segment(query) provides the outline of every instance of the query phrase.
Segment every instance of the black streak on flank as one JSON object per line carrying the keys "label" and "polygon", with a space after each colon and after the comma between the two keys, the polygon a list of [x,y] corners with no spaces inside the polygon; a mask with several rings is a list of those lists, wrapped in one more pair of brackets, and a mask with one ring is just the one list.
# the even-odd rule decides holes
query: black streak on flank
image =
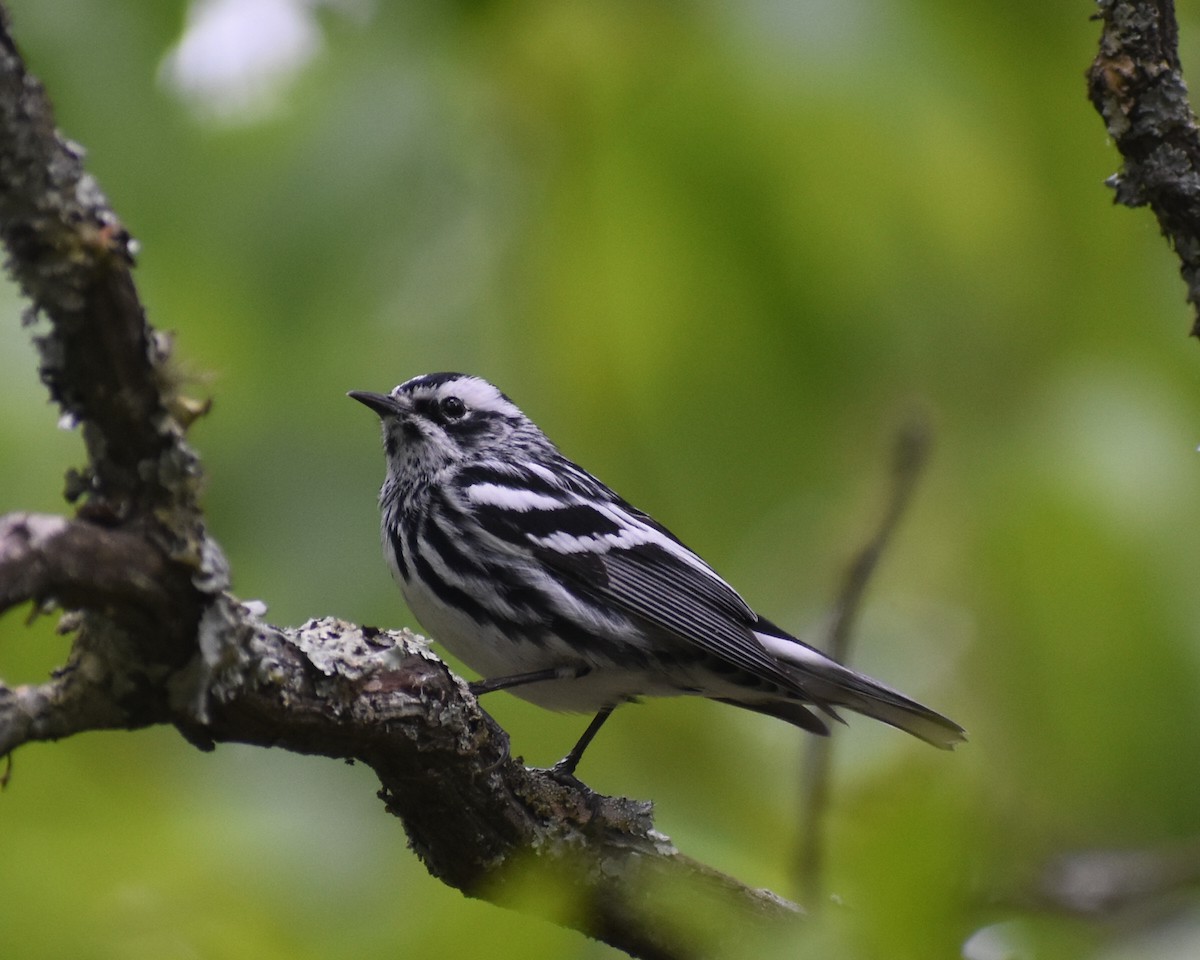
{"label": "black streak on flank", "polygon": [[494,618],[480,603],[460,588],[445,581],[433,568],[423,554],[417,553],[414,558],[415,569],[422,581],[436,594],[443,604],[466,614],[481,625],[491,624]]}
{"label": "black streak on flank", "polygon": [[432,495],[441,501],[426,514],[421,533],[427,545],[439,555],[446,566],[464,575],[488,576],[489,571],[460,547],[433,518],[440,516],[445,517],[454,517],[454,510],[446,501],[445,495],[440,491],[434,491]]}
{"label": "black streak on flank", "polygon": [[389,526],[388,534],[393,555],[398,569],[403,579],[407,582],[410,578],[410,572],[407,564],[404,558],[404,553],[400,533],[398,527],[394,526]]}

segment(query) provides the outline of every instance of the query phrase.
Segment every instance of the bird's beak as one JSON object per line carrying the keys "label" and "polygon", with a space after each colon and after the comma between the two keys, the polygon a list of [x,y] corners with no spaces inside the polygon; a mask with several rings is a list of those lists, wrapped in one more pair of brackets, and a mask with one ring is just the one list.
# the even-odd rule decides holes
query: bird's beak
{"label": "bird's beak", "polygon": [[378,414],[381,418],[398,415],[401,411],[401,405],[391,396],[365,391],[350,391],[347,395],[368,407]]}

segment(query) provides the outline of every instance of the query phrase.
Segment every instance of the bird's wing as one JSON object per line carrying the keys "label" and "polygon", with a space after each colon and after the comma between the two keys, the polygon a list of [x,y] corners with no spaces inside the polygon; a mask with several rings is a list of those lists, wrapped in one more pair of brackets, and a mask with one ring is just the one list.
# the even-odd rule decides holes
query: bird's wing
{"label": "bird's wing", "polygon": [[569,579],[575,589],[595,600],[610,604],[692,643],[732,665],[779,684],[784,690],[797,691],[796,680],[782,669],[750,629],[756,618],[736,591],[710,569],[695,567],[661,544],[652,542],[610,549],[596,556],[600,563],[578,564],[570,556],[541,551],[538,557]]}
{"label": "bird's wing", "polygon": [[528,477],[473,474],[463,491],[471,506],[471,513],[485,531],[531,554],[569,588],[594,604],[614,608],[687,641],[730,664],[799,694],[798,679],[783,668],[752,633],[758,618],[738,593],[701,559],[657,522],[629,505],[576,466],[570,485],[551,490],[544,472]]}

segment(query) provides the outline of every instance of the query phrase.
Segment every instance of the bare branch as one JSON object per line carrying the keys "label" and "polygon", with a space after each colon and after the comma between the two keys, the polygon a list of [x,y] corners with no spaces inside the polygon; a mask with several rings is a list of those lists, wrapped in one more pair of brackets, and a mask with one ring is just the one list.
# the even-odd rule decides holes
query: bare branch
{"label": "bare branch", "polygon": [[111,687],[97,678],[90,678],[78,668],[65,668],[60,677],[42,685],[26,685],[13,688],[0,684],[0,757],[11,757],[11,752],[24,743],[56,740],[91,730],[132,728],[149,725],[150,719],[135,719],[134,713],[122,706],[111,694]]}
{"label": "bare branch", "polygon": [[162,495],[168,488],[152,476],[144,476],[138,465],[157,460],[172,438],[163,410],[155,370],[161,359],[146,325],[129,270],[135,245],[93,179],[83,171],[83,150],[63,138],[55,128],[53,108],[40,83],[26,71],[9,30],[7,12],[0,16],[0,128],[6,133],[0,140],[0,234],[9,253],[8,267],[32,303],[51,320],[53,331],[38,341],[42,356],[42,378],[66,414],[86,423],[85,435],[95,472],[92,489],[110,499],[107,509],[124,517],[122,499]]}
{"label": "bare branch", "polygon": [[1200,337],[1200,130],[1188,100],[1178,54],[1178,33],[1173,0],[1096,0],[1104,26],[1098,55],[1087,73],[1090,100],[1103,118],[1109,133],[1125,160],[1122,169],[1107,182],[1115,191],[1116,202],[1132,207],[1149,205],[1180,260],[1182,275],[1188,287],[1187,299],[1198,311],[1191,333]]}
{"label": "bare branch", "polygon": [[892,460],[887,505],[878,527],[871,538],[861,549],[848,568],[835,606],[826,651],[840,662],[847,662],[851,652],[851,640],[854,623],[860,611],[867,586],[889,542],[911,501],[918,480],[928,458],[932,441],[930,427],[924,419],[915,417],[903,426],[896,437]]}
{"label": "bare branch", "polygon": [[[509,755],[507,736],[481,708],[463,683],[412,633],[381,631],[326,619],[285,631],[254,620],[246,609],[231,603],[201,626],[202,657],[161,684],[170,693],[158,722],[173,722],[198,741],[247,743],[367,763],[379,774],[386,808],[402,820],[413,848],[433,875],[469,894],[505,905],[509,888],[531,868],[546,873],[575,892],[570,925],[638,957],[691,957],[710,953],[715,936],[732,937],[754,925],[795,921],[799,909],[768,892],[749,888],[680,854],[667,837],[654,831],[649,803],[606,797],[524,766]],[[144,725],[148,716],[137,694],[121,696],[119,681],[131,678],[87,644],[77,644],[72,665],[56,680],[40,687],[0,688],[0,756],[31,740],[54,739],[88,729]],[[668,900],[688,903],[688,914],[721,918],[712,929],[673,916]]]}
{"label": "bare branch", "polygon": [[[849,661],[854,623],[860,610],[867,586],[897,526],[908,508],[931,447],[931,432],[926,420],[914,418],[902,428],[896,440],[891,467],[891,482],[887,506],[876,530],[848,567],[828,632],[827,652],[843,664]],[[832,766],[833,736],[807,740],[803,787],[803,820],[797,869],[802,893],[810,904],[821,902],[821,878],[823,859],[823,825],[829,798],[829,788]]]}
{"label": "bare branch", "polygon": [[171,598],[160,585],[168,566],[161,552],[133,533],[50,515],[18,513],[0,517],[0,612],[30,600],[41,601],[53,600],[67,609],[89,608],[104,611],[126,622],[136,621],[142,626],[161,621],[169,615]]}

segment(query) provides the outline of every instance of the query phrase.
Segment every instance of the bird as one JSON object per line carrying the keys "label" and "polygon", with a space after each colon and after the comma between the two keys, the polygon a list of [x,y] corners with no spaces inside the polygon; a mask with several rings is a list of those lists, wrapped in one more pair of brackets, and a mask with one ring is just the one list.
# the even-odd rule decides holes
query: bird
{"label": "bird", "polygon": [[966,739],[961,726],[879,681],[851,669],[756,613],[733,587],[674,534],[567,457],[501,390],[481,377],[441,371],[410,378],[386,394],[354,390],[347,395],[375,412],[381,421],[386,473],[379,495],[383,554],[411,612],[427,632],[483,678],[468,685],[476,696],[503,690],[549,710],[595,713],[582,736],[551,772],[572,780],[586,748],[617,706],[647,697],[696,695],[773,717],[822,736],[844,709],[879,720],[945,750]]}

